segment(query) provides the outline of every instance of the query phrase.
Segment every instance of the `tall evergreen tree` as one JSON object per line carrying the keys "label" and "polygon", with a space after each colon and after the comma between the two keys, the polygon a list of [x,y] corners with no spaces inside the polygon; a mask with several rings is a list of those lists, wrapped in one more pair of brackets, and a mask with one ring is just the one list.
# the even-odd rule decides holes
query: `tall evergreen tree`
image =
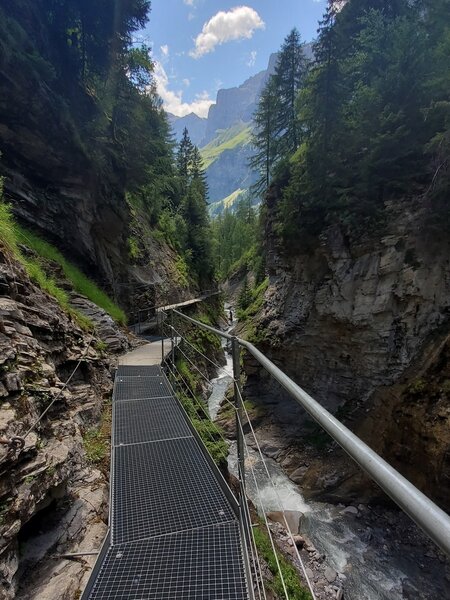
{"label": "tall evergreen tree", "polygon": [[194,147],[189,136],[189,132],[185,126],[183,133],[182,138],[179,144],[177,155],[177,166],[178,172],[181,182],[183,194],[184,192],[185,194],[189,186],[192,168],[192,164]]}
{"label": "tall evergreen tree", "polygon": [[252,143],[255,151],[249,163],[252,168],[260,174],[260,176],[256,183],[252,186],[252,193],[257,196],[261,194],[269,187],[273,168],[277,155],[277,139],[276,135],[277,129],[277,101],[275,81],[272,76],[269,80],[261,94],[257,109],[253,117],[254,127],[252,137]]}
{"label": "tall evergreen tree", "polygon": [[307,61],[303,51],[299,31],[294,28],[286,38],[281,48],[274,76],[275,92],[277,100],[276,107],[276,122],[278,142],[278,154],[284,156],[295,153],[299,145],[301,137],[300,122],[297,111],[297,96],[304,83],[307,69]]}

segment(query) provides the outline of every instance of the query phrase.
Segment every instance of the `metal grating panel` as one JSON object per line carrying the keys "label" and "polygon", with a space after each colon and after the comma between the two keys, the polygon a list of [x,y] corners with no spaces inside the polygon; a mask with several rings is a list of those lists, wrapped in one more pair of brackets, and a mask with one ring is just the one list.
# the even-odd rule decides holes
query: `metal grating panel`
{"label": "metal grating panel", "polygon": [[114,391],[114,401],[141,399],[148,398],[159,398],[174,395],[165,377],[129,377],[117,376]]}
{"label": "metal grating panel", "polygon": [[112,538],[113,544],[129,542],[171,532],[186,530],[212,524],[234,520],[235,516],[214,475],[195,440],[190,438],[162,442],[116,447],[114,453],[112,522]]}
{"label": "metal grating panel", "polygon": [[152,401],[150,405],[148,400],[132,400],[125,402],[115,402],[114,407],[114,445],[130,444],[161,440],[180,437],[193,436],[191,431],[181,412],[177,401],[172,396]]}
{"label": "metal grating panel", "polygon": [[163,373],[161,368],[159,365],[145,366],[139,366],[123,365],[118,367],[117,371],[116,376],[161,376]]}
{"label": "metal grating panel", "polygon": [[104,563],[88,600],[244,600],[248,598],[244,573],[238,524],[234,522],[161,537],[150,540],[110,548]]}

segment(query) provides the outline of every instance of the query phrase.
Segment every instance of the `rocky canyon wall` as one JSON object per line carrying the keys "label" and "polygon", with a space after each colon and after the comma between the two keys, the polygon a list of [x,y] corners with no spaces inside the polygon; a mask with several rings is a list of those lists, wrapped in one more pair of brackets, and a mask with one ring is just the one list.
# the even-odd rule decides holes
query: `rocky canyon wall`
{"label": "rocky canyon wall", "polygon": [[[89,556],[68,562],[59,556],[67,552],[99,550],[107,529],[108,497],[107,481],[109,401],[112,385],[111,369],[115,359],[105,351],[109,344],[119,351],[128,343],[120,331],[113,340],[106,316],[98,309],[89,315],[94,319],[101,318],[100,328],[106,336],[104,341],[81,330],[75,322],[61,310],[56,301],[31,283],[23,268],[0,249],[0,439],[0,598],[7,600],[14,598],[32,599],[56,598],[73,600],[83,587],[95,557]],[[24,448],[13,451],[4,442],[16,436],[23,436],[48,406],[48,412],[26,437]],[[69,386],[63,387],[80,360],[80,364]],[[87,301],[81,306],[79,298],[78,307],[84,310],[89,308]],[[91,442],[90,453],[86,442]],[[105,429],[103,437],[100,422]]]}
{"label": "rocky canyon wall", "polygon": [[[298,383],[328,409],[339,416],[355,431],[413,481],[447,508],[450,489],[450,381],[448,377],[448,344],[450,305],[450,244],[448,234],[426,227],[420,206],[387,206],[388,215],[382,233],[366,234],[363,243],[349,243],[338,225],[328,230],[311,248],[293,256],[283,255],[274,228],[276,198],[274,194],[268,200],[267,241],[267,265],[271,279],[263,307],[257,318],[258,346]],[[280,421],[290,427],[295,424],[297,432],[305,432],[305,413],[247,359],[248,390],[263,399]],[[341,477],[332,477],[327,491],[350,489],[349,473],[357,473],[352,467],[344,467]],[[305,468],[304,484],[326,493],[327,485],[322,478],[319,487],[316,467]],[[325,470],[336,471],[336,461],[346,461],[337,451],[327,455]]]}

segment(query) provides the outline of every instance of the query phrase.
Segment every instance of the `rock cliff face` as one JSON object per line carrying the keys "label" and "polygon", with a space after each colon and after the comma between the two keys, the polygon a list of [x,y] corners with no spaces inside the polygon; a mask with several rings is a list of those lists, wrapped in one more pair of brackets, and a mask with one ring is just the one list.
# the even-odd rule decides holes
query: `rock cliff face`
{"label": "rock cliff face", "polygon": [[[77,597],[95,557],[86,557],[71,562],[56,557],[49,561],[48,554],[59,555],[66,552],[94,551],[99,548],[106,531],[107,495],[106,464],[95,466],[86,456],[85,439],[89,432],[96,439],[101,416],[107,428],[108,414],[108,398],[112,389],[111,363],[98,339],[85,333],[61,310],[56,302],[31,283],[23,269],[0,250],[0,439],[9,439],[14,436],[23,436],[54,398],[58,398],[44,418],[26,437],[24,449],[8,452],[8,446],[0,443],[0,598],[46,599],[55,598],[71,600]],[[124,343],[120,335],[114,340],[106,318],[79,297],[76,304],[100,324],[106,340],[119,350]],[[80,365],[68,388],[61,389],[79,361]],[[102,450],[106,461],[109,454],[107,445]]]}
{"label": "rock cliff face", "polygon": [[[388,207],[388,219],[382,235],[367,235],[363,244],[350,244],[338,227],[331,229],[308,251],[292,257],[282,256],[272,228],[276,197],[268,200],[268,267],[271,281],[257,324],[261,348],[306,390],[331,411],[346,419],[348,424],[425,491],[447,506],[450,489],[450,400],[447,363],[450,305],[450,243],[447,234],[426,231],[419,207]],[[281,422],[297,422],[297,430],[304,430],[305,414],[277,388],[269,385],[264,395]],[[329,488],[336,490],[352,469],[345,467],[343,475],[332,478]],[[313,466],[303,480],[318,491],[316,472]],[[257,386],[258,377],[249,376],[249,386]],[[333,471],[334,454],[325,461]],[[322,491],[327,491],[327,485],[321,482]]]}

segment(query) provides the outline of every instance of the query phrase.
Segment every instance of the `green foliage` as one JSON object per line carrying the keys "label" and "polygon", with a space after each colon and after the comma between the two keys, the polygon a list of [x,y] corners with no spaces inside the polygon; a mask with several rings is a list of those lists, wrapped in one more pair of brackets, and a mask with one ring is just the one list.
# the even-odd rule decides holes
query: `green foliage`
{"label": "green foliage", "polygon": [[134,237],[132,236],[128,238],[128,249],[129,257],[133,260],[137,260],[140,256],[140,252],[138,240]]}
{"label": "green foliage", "polygon": [[[285,41],[274,77],[268,83],[255,116],[254,163],[261,173],[258,192],[263,192],[271,182],[278,188],[277,227],[287,250],[305,249],[328,225],[343,225],[345,235],[358,238],[384,225],[386,203],[422,198],[435,225],[448,229],[450,214],[448,198],[450,191],[450,72],[448,60],[450,49],[450,23],[446,16],[450,8],[448,0],[398,0],[386,2],[363,0],[339,6],[337,2],[329,2],[314,48],[314,61],[307,67],[292,33]],[[295,113],[289,92],[296,87]]]}
{"label": "green foliage", "polygon": [[408,387],[408,392],[413,395],[421,395],[425,390],[427,386],[426,382],[422,379],[418,378],[411,382],[411,383]]}
{"label": "green foliage", "polygon": [[274,577],[272,581],[266,583],[280,598],[284,598],[285,594],[283,584],[280,575],[281,571],[289,598],[295,600],[311,600],[311,594],[302,585],[298,574],[293,566],[284,557],[278,550],[276,555],[280,566],[280,571],[279,571],[277,562],[270,539],[262,524],[253,528],[255,541],[258,552],[264,559]]}
{"label": "green foliage", "polygon": [[95,348],[98,353],[102,355],[105,354],[108,348],[108,345],[102,340],[98,340],[95,345]]}
{"label": "green foliage", "polygon": [[175,263],[177,283],[186,288],[189,284],[189,269],[185,259],[182,255],[179,255],[176,260]]}
{"label": "green foliage", "polygon": [[301,141],[302,127],[297,110],[297,97],[306,77],[307,69],[307,62],[304,55],[299,32],[294,28],[286,38],[280,50],[275,72],[269,79],[261,94],[256,112],[254,116],[254,131],[252,135],[252,143],[256,151],[250,161],[250,166],[260,173],[260,178],[251,188],[254,195],[261,196],[269,186],[273,176],[276,165],[283,157],[296,151]]}
{"label": "green foliage", "polygon": [[109,470],[110,443],[111,435],[112,411],[111,402],[107,402],[104,406],[102,411],[100,423],[98,427],[92,427],[85,431],[83,437],[83,445],[86,455],[88,461],[97,466],[106,474]]}
{"label": "green foliage", "polygon": [[237,307],[241,315],[250,305],[252,301],[252,294],[249,285],[247,276],[245,278],[241,290],[238,297]]}
{"label": "green foliage", "polygon": [[178,148],[177,159],[177,175],[179,195],[176,199],[178,222],[182,221],[178,235],[178,246],[182,252],[191,272],[195,276],[201,285],[212,280],[214,273],[210,226],[207,208],[207,189],[206,178],[203,168],[202,159],[197,147],[192,144],[186,127]]}
{"label": "green foliage", "polygon": [[[59,265],[64,273],[65,277],[70,281],[76,291],[85,296],[95,304],[103,309],[109,314],[119,323],[124,324],[126,321],[126,317],[123,311],[93,282],[89,279],[76,267],[65,259],[65,257],[53,246],[35,234],[16,225],[17,240],[30,248],[40,257],[53,262]],[[42,279],[42,268],[40,274],[36,261],[29,261],[27,258],[26,262],[29,264],[30,274],[39,284],[44,289],[59,300],[64,301],[62,296],[58,297],[55,293],[58,294],[57,290],[50,291],[52,283],[45,283],[45,279]],[[67,295],[65,295],[67,305],[68,304]]]}
{"label": "green foliage", "polygon": [[249,195],[245,195],[237,203],[234,211],[226,210],[212,222],[213,249],[218,279],[224,280],[241,266],[249,270],[256,269],[262,254],[259,246],[258,231],[258,222],[257,211],[253,206]]}
{"label": "green foliage", "polygon": [[246,298],[246,308],[241,309],[242,311],[241,316],[238,318],[245,320],[250,317],[255,316],[261,309],[264,302],[264,296],[269,284],[269,280],[270,279],[266,278],[255,288],[252,290],[248,290],[248,298]]}
{"label": "green foliage", "polygon": [[17,239],[12,211],[10,205],[2,201],[3,193],[3,178],[0,178],[0,240],[9,252],[15,255],[19,254],[17,243]]}
{"label": "green foliage", "polygon": [[[207,417],[206,410],[201,408],[204,402],[201,396],[202,388],[200,376],[189,364],[184,358],[179,358],[176,362],[176,368],[181,376],[179,386],[181,390],[184,390],[182,379],[186,383],[191,391],[189,394],[184,391],[177,392],[177,395],[193,425],[210,454],[213,459],[219,467],[226,467],[227,463],[228,449],[226,442],[222,439],[223,435],[218,426]],[[205,353],[207,346],[204,341],[194,340],[189,339],[190,343],[196,343]]]}

